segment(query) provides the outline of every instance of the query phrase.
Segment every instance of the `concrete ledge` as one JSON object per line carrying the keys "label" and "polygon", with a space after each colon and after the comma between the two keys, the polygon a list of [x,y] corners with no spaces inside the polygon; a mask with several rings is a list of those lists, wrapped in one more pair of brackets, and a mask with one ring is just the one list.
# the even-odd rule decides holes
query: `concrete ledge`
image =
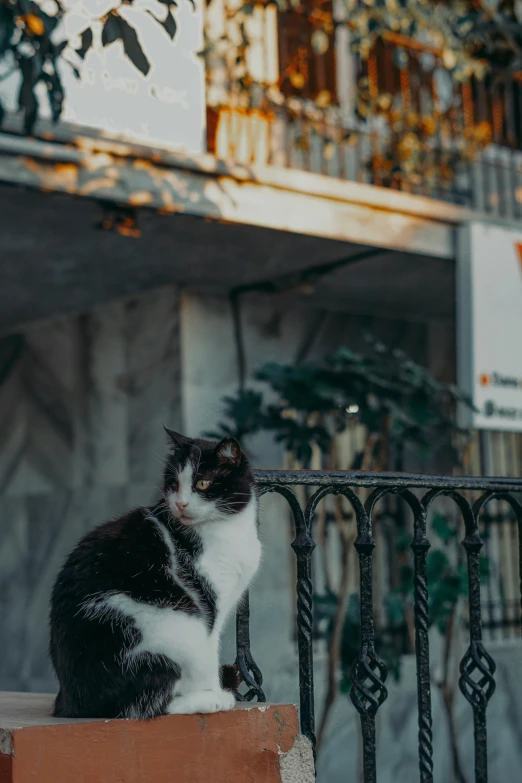
{"label": "concrete ledge", "polygon": [[67,141],[57,131],[45,140],[0,134],[0,182],[35,189],[159,211],[163,214],[183,213],[213,220],[268,228],[446,258],[454,257],[453,229],[457,225],[471,217],[470,211],[439,201],[308,172],[270,167],[248,167],[219,160],[210,155],[189,155],[112,140],[70,135]]}
{"label": "concrete ledge", "polygon": [[53,696],[45,694],[0,693],[0,783],[154,783],[293,783],[313,783],[313,761],[310,745],[298,732],[297,708],[293,705],[242,705],[230,712],[210,715],[170,716],[145,722],[128,720],[71,720],[50,718]]}

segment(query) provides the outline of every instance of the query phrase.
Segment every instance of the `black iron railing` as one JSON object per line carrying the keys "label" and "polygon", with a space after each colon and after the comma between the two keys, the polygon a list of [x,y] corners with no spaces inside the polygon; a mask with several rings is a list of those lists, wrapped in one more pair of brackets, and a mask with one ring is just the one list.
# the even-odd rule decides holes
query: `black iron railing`
{"label": "black iron railing", "polygon": [[[483,544],[478,523],[488,503],[496,498],[509,504],[518,521],[518,546],[520,589],[522,602],[522,504],[516,496],[522,494],[522,479],[429,476],[399,474],[308,471],[256,471],[256,481],[261,495],[272,492],[282,495],[288,503],[295,523],[295,537],[292,545],[297,561],[297,633],[299,665],[300,711],[301,730],[315,748],[314,690],[313,675],[313,602],[312,555],[315,545],[313,534],[313,519],[318,504],[327,495],[343,495],[353,509],[357,526],[357,537],[354,545],[359,559],[360,610],[361,630],[360,651],[351,671],[352,682],[351,699],[360,716],[362,732],[364,782],[373,783],[377,780],[375,719],[378,709],[387,697],[386,681],[387,668],[375,651],[373,583],[373,553],[375,545],[373,523],[375,505],[387,494],[398,494],[408,505],[413,515],[414,607],[415,649],[417,672],[419,767],[421,783],[431,783],[433,779],[433,764],[428,607],[429,590],[426,565],[430,544],[427,527],[428,512],[432,503],[442,495],[453,499],[462,518],[465,533],[462,543],[466,553],[468,577],[469,644],[460,665],[459,688],[473,709],[476,783],[486,783],[488,778],[486,708],[495,688],[495,665],[482,640],[480,563],[478,557]],[[243,699],[264,701],[261,672],[254,662],[250,650],[248,600],[237,613],[237,663],[248,690]],[[291,486],[302,485],[314,489],[303,510]],[[370,492],[364,504],[355,491],[363,487]]]}

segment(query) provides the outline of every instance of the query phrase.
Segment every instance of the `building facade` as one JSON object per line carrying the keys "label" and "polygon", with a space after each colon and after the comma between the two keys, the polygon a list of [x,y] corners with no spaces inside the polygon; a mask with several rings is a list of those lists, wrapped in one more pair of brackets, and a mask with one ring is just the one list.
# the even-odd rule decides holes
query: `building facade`
{"label": "building facade", "polygon": [[[505,85],[469,82],[455,90],[445,75],[442,49],[393,34],[378,42],[364,62],[352,52],[345,11],[330,1],[279,11],[274,4],[256,3],[244,18],[237,2],[150,4],[123,10],[121,16],[135,30],[150,69],[130,63],[123,34],[108,44],[103,32],[117,5],[108,3],[103,17],[86,1],[69,4],[65,27],[82,42],[92,29],[93,49],[72,63],[81,75],[64,77],[67,110],[55,126],[43,114],[30,138],[19,133],[21,118],[16,111],[17,74],[3,83],[0,96],[10,111],[0,134],[0,494],[2,615],[5,643],[0,668],[2,689],[48,691],[55,687],[47,656],[47,607],[52,581],[66,553],[84,531],[134,505],[150,503],[156,497],[165,449],[163,423],[194,436],[215,428],[223,413],[222,399],[266,361],[297,362],[317,358],[342,345],[361,349],[365,331],[404,351],[443,381],[456,381],[457,236],[461,227],[476,219],[513,229],[522,227],[521,83],[517,74]],[[253,646],[272,700],[297,700],[296,655],[292,627],[293,572],[288,547],[290,532],[284,508],[274,499],[263,503],[264,567],[252,597]],[[514,652],[516,611],[510,603],[509,623],[492,608],[491,633],[501,667],[492,719],[510,728],[494,739],[492,781],[511,774],[520,761],[519,657]],[[395,708],[379,717],[383,780],[416,779],[414,674],[392,691]],[[345,747],[350,744],[354,776],[358,774],[356,716],[345,697],[339,697],[318,767],[327,783],[346,780]],[[476,474],[521,475],[522,437],[514,432],[476,434],[467,467]],[[438,780],[451,780],[450,740],[440,699],[434,706]],[[286,455],[264,434],[248,444],[256,467],[281,467]],[[472,765],[468,705],[462,701],[456,712],[465,769]],[[387,95],[382,112],[364,120],[359,109],[361,82],[364,78],[372,101]],[[448,119],[416,149],[421,120],[435,109]],[[317,645],[318,705],[324,697],[326,651]],[[389,125],[391,109],[412,116],[410,131]],[[495,535],[496,558],[512,549],[511,532]],[[234,307],[240,302],[244,355],[239,362]],[[224,654],[234,656],[231,637]],[[478,145],[472,157],[464,147]]]}

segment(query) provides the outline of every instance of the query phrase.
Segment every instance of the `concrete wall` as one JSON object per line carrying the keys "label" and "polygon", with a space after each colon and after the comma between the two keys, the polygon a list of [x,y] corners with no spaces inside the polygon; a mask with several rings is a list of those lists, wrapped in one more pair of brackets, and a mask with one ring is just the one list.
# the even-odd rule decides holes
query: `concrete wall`
{"label": "concrete wall", "polygon": [[0,619],[6,645],[0,658],[0,690],[54,690],[55,686],[47,656],[48,638],[47,620],[50,591],[59,567],[80,536],[93,526],[138,504],[149,504],[157,494],[165,448],[163,424],[180,425],[178,296],[176,289],[166,288],[132,301],[114,304],[88,314],[36,326],[23,334],[19,352],[0,388]]}

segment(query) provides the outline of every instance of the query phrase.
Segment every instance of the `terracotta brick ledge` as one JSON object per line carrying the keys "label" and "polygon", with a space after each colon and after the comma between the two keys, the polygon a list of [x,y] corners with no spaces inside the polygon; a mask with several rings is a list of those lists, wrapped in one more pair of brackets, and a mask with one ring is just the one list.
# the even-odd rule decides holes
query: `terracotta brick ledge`
{"label": "terracotta brick ledge", "polygon": [[208,715],[168,716],[149,721],[119,720],[69,720],[50,717],[54,696],[46,694],[0,693],[0,783],[313,783],[313,760],[309,742],[298,734],[297,711],[295,705],[241,705],[231,712]]}

